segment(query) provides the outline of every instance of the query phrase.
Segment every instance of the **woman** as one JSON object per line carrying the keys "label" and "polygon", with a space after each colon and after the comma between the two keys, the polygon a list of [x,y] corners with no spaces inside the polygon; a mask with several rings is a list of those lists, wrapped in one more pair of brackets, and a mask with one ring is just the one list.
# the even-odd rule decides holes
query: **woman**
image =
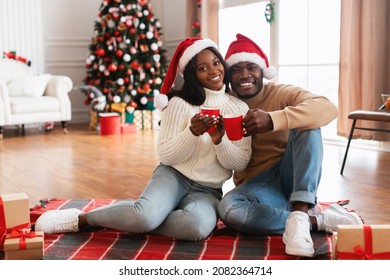
{"label": "woman", "polygon": [[[226,137],[221,117],[199,114],[200,106],[219,108],[222,114],[240,113],[245,114],[249,108],[244,102],[226,93],[228,81],[225,77],[226,65],[214,42],[209,39],[189,38],[180,43],[171,61],[161,90],[162,94],[156,97],[155,106],[161,108],[161,123],[157,151],[161,161],[144,191],[136,201],[124,201],[95,209],[85,214],[78,209],[56,210],[45,212],[36,222],[35,229],[50,233],[74,232],[89,226],[98,226],[136,233],[150,233],[168,236],[173,238],[196,241],[206,238],[217,225],[217,206],[222,196],[222,184],[232,176],[232,170],[243,170],[249,161],[251,153],[251,140],[247,137],[239,141],[231,142]],[[184,84],[180,90],[170,90],[176,77],[177,70],[184,75]],[[212,125],[218,128],[212,133],[205,133]]]}

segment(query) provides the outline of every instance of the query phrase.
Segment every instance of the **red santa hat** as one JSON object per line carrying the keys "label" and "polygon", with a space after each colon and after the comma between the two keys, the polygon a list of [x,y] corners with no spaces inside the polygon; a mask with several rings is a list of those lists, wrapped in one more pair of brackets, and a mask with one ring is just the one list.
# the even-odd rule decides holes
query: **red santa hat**
{"label": "red santa hat", "polygon": [[241,34],[236,35],[237,40],[232,42],[229,47],[225,56],[226,63],[229,67],[240,62],[251,62],[259,65],[262,70],[263,76],[268,79],[273,79],[276,75],[276,68],[269,65],[268,59],[266,55],[258,45],[250,39],[245,36]]}
{"label": "red santa hat", "polygon": [[218,48],[216,43],[209,39],[205,38],[195,37],[197,38],[188,38],[181,42],[178,46],[172,58],[170,63],[163,83],[159,94],[156,95],[154,99],[154,106],[157,108],[162,109],[166,107],[168,103],[167,95],[169,91],[173,85],[178,71],[180,75],[183,75],[185,68],[191,59],[204,49],[211,47]]}

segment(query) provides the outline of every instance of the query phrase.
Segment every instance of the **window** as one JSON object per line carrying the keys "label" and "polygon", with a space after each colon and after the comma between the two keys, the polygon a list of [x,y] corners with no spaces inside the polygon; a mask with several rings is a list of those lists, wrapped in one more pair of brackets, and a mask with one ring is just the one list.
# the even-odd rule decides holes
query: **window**
{"label": "window", "polygon": [[[230,42],[234,40],[236,33],[242,33],[257,42],[269,56],[272,65],[278,68],[277,82],[288,83],[300,86],[313,92],[327,97],[337,105],[338,101],[338,79],[340,12],[340,0],[274,0],[276,11],[276,21],[270,26],[266,21],[264,15],[265,8],[268,1],[256,1],[244,0],[239,2],[232,0],[220,0],[220,11],[219,16],[220,36],[219,40],[221,52],[225,53]],[[329,125],[323,128],[323,137],[329,139],[338,139],[336,133],[336,120]]]}
{"label": "window", "polygon": [[[226,4],[222,6],[226,7],[219,10],[219,47],[222,54],[225,54],[230,43],[235,40],[236,33],[241,33],[250,38],[262,47],[262,48],[268,55],[270,50],[270,26],[265,20],[264,13],[266,5],[266,1],[257,1],[260,3],[254,3],[230,7],[227,3],[230,1],[222,1]],[[240,1],[240,3],[244,3],[247,1]]]}

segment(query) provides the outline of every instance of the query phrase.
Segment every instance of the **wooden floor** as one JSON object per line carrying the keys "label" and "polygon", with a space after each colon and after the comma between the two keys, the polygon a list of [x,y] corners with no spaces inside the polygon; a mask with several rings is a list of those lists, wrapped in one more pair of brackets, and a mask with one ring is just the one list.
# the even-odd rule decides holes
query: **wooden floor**
{"label": "wooden floor", "polygon": [[[69,134],[63,134],[61,126],[57,124],[52,132],[46,132],[36,127],[27,128],[24,135],[16,127],[6,128],[3,140],[0,140],[0,194],[24,192],[29,196],[31,206],[36,205],[41,198],[137,198],[147,183],[155,167],[159,162],[156,155],[156,146],[158,131],[148,130],[130,134],[111,136],[101,136],[95,131],[88,130],[88,124],[69,125]],[[353,209],[362,216],[365,222],[371,224],[390,224],[390,153],[369,149],[357,149],[352,143],[343,177],[339,173],[345,149],[344,146],[326,144],[322,179],[317,199],[322,202],[344,200],[350,200],[349,209]],[[227,181],[223,191],[227,191],[233,187],[231,181]]]}

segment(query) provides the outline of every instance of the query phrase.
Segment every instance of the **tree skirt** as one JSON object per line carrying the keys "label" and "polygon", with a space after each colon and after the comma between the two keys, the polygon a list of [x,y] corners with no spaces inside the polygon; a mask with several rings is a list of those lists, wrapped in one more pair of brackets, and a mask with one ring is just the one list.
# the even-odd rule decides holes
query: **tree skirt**
{"label": "tree skirt", "polygon": [[[265,259],[276,260],[305,259],[285,254],[285,247],[281,235],[259,236],[243,234],[237,232],[224,226],[222,222],[218,222],[217,227],[207,239],[197,242],[178,240],[171,238],[149,234],[135,234],[104,228],[96,228],[76,233],[56,234],[45,234],[44,249],[44,260],[98,260],[102,259],[109,260],[125,260],[129,259],[136,260],[261,260]],[[41,204],[31,209],[31,223],[33,224],[42,213],[48,210],[58,209],[77,208],[84,211],[89,211],[98,207],[120,201],[111,199],[74,199],[70,200],[62,199],[53,199],[49,200],[41,200]],[[313,232],[312,237],[316,251],[313,259],[332,260],[332,235],[322,232]],[[321,211],[331,203],[320,203],[314,211]]]}

